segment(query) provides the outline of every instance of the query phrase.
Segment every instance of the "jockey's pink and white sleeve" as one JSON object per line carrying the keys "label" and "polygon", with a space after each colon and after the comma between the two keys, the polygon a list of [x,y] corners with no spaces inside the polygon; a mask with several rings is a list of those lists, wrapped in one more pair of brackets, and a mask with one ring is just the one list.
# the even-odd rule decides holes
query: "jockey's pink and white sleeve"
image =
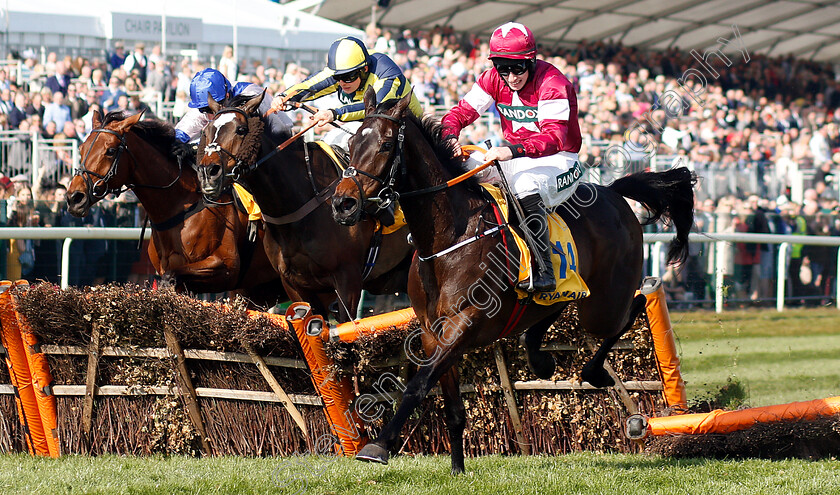
{"label": "jockey's pink and white sleeve", "polygon": [[449,110],[442,120],[443,130],[442,136],[446,137],[453,136],[457,138],[463,128],[475,121],[494,104],[494,100],[490,94],[480,86],[481,79],[473,84],[472,88],[456,106]]}
{"label": "jockey's pink and white sleeve", "polygon": [[525,155],[529,157],[539,157],[552,155],[570,148],[569,124],[571,114],[570,93],[573,89],[570,82],[567,86],[552,76],[548,76],[539,87],[539,100],[537,104],[537,125],[541,132],[531,135],[521,143],[524,148]]}

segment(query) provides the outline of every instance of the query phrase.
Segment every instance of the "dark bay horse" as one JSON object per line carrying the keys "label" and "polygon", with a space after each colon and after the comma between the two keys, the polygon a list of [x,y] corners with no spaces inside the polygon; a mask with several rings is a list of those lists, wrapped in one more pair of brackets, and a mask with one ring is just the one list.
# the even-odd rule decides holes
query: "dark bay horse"
{"label": "dark bay horse", "polygon": [[[110,193],[117,193],[124,189],[132,189],[142,204],[152,224],[152,242],[149,247],[149,256],[158,274],[175,285],[176,289],[204,293],[240,291],[254,304],[270,306],[287,299],[278,274],[273,269],[259,239],[248,241],[248,215],[236,208],[229,193],[217,205],[205,203],[201,194],[195,169],[185,163],[183,167],[169,151],[175,138],[173,126],[158,120],[140,120],[141,115],[128,116],[113,112],[106,115],[103,123],[98,113],[93,115],[93,130],[80,149],[82,160],[80,170],[69,186],[66,199],[69,213],[79,217],[87,216],[91,206]],[[257,235],[261,238],[265,234],[261,228]]]}
{"label": "dark bay horse", "polygon": [[[503,234],[482,235],[498,222],[475,180],[447,188],[444,183],[465,171],[460,160],[452,160],[453,148],[441,139],[441,125],[429,117],[420,122],[406,111],[408,99],[376,105],[374,93],[366,93],[366,118],[351,144],[351,167],[338,185],[332,201],[335,220],[351,224],[359,208],[366,208],[365,198],[397,193],[418,254],[410,269],[408,293],[423,330],[420,336],[426,356],[406,388],[398,409],[376,439],[361,450],[357,459],[386,463],[406,420],[439,380],[444,397],[453,473],[462,472],[465,411],[459,392],[457,364],[465,352],[527,329],[525,339],[532,371],[546,379],[554,372],[554,360],[539,348],[544,334],[568,303],[550,305],[519,304],[508,273],[500,273],[499,264],[490,263],[501,250],[512,252],[512,265],[518,266],[518,250]],[[581,372],[581,378],[600,388],[614,384],[603,363],[614,343],[629,329],[644,306],[644,296],[633,296],[642,279],[642,229],[624,196],[640,202],[650,211],[650,222],[667,215],[678,232],[669,252],[669,260],[680,262],[687,256],[687,237],[693,222],[693,176],[685,167],[661,173],[640,173],[621,178],[608,187],[581,184],[574,196],[557,210],[570,227],[578,248],[577,270],[589,286],[591,295],[577,302],[581,326],[591,335],[605,340]],[[475,240],[450,251],[444,251],[470,239]]]}
{"label": "dark bay horse", "polygon": [[288,294],[292,299],[309,302],[317,313],[325,315],[330,304],[338,297],[339,320],[346,321],[354,317],[362,289],[378,294],[405,290],[412,249],[406,241],[407,227],[382,237],[378,258],[366,278],[364,274],[376,226],[374,221],[364,221],[352,228],[341,227],[333,221],[328,200],[339,177],[339,172],[327,153],[313,143],[304,144],[300,139],[281,151],[274,153],[278,143],[264,131],[265,123],[258,111],[264,94],[247,100],[239,97],[221,104],[209,99],[210,107],[215,114],[212,121],[205,127],[198,150],[198,167],[203,193],[212,198],[219,194],[230,180],[236,180],[250,191],[261,208],[265,218],[267,231],[265,246],[276,270],[282,275]]}

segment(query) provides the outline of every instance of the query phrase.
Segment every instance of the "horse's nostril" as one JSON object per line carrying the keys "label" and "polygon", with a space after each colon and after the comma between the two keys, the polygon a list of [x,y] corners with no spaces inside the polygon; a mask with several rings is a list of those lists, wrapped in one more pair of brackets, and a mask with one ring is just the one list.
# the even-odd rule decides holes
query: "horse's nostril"
{"label": "horse's nostril", "polygon": [[73,204],[79,204],[83,202],[85,198],[85,194],[81,191],[77,191],[67,196],[67,199],[68,203]]}
{"label": "horse's nostril", "polygon": [[348,212],[352,210],[355,206],[357,202],[354,198],[345,197],[341,199],[338,206],[340,211]]}

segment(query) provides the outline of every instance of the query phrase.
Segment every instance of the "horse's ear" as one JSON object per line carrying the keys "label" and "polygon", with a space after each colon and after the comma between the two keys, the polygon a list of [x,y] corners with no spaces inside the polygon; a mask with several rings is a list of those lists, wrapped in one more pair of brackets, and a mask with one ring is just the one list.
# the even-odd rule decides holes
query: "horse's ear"
{"label": "horse's ear", "polygon": [[369,115],[375,112],[376,106],[376,92],[370,85],[365,92],[364,97],[365,115]]}
{"label": "horse's ear", "polygon": [[213,98],[209,91],[207,94],[207,98],[208,106],[213,114],[217,113],[221,108],[221,105],[213,99]]}
{"label": "horse's ear", "polygon": [[92,117],[92,127],[95,129],[100,128],[102,125],[102,121],[100,112],[98,110],[94,110]]}
{"label": "horse's ear", "polygon": [[124,133],[126,132],[142,118],[142,112],[133,115],[119,122],[114,128],[117,132]]}
{"label": "horse's ear", "polygon": [[413,93],[410,93],[405,96],[399,99],[395,108],[396,116],[400,117],[404,115],[409,106]]}
{"label": "horse's ear", "polygon": [[252,98],[245,103],[242,108],[246,113],[248,115],[253,115],[257,114],[259,108],[266,94],[266,90],[264,89],[261,94]]}

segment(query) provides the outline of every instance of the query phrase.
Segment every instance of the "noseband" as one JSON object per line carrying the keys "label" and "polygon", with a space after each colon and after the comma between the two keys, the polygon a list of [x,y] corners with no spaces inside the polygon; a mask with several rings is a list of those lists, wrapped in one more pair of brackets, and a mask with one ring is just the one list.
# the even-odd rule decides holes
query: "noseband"
{"label": "noseband", "polygon": [[[87,153],[80,163],[80,168],[75,171],[73,175],[82,176],[90,195],[99,200],[110,194],[119,195],[131,189],[141,187],[159,189],[166,189],[171,187],[180,180],[182,173],[182,166],[180,158],[178,162],[178,174],[173,181],[164,186],[128,183],[121,187],[113,188],[108,185],[109,181],[116,175],[119,169],[119,161],[124,151],[129,154],[133,162],[137,164],[137,160],[127,145],[125,135],[105,127],[91,130],[91,134],[96,134]],[[111,134],[117,138],[120,142],[115,152],[112,165],[104,175],[88,169],[86,164],[95,143],[101,133]],[[94,182],[91,177],[98,179]]]}
{"label": "noseband", "polygon": [[[360,197],[362,207],[356,210],[353,218],[356,222],[360,219],[362,212],[368,205],[375,205],[375,210],[369,213],[375,218],[399,200],[400,193],[395,190],[398,171],[402,180],[404,180],[407,172],[404,163],[405,120],[396,118],[382,113],[375,113],[366,116],[365,119],[372,118],[383,118],[399,125],[397,133],[397,148],[396,153],[392,154],[391,165],[388,174],[384,179],[380,177],[358,169],[352,166],[347,167],[342,174],[342,178],[351,179],[356,184]],[[379,183],[383,186],[376,197],[367,198],[357,175],[363,175]]]}
{"label": "noseband", "polygon": [[[253,171],[262,161],[258,162],[253,165],[249,165],[240,157],[238,157],[215,141],[204,146],[204,154],[212,153],[216,153],[221,156],[225,155],[234,163],[229,172],[225,173],[224,177],[229,178],[233,181],[239,181],[241,177]],[[211,122],[216,120],[220,115],[228,113],[235,113],[241,115],[245,121],[246,131],[246,135],[250,134],[249,117],[245,111],[237,107],[228,107],[221,109],[213,115]],[[224,167],[220,159],[220,163],[224,171]]]}

